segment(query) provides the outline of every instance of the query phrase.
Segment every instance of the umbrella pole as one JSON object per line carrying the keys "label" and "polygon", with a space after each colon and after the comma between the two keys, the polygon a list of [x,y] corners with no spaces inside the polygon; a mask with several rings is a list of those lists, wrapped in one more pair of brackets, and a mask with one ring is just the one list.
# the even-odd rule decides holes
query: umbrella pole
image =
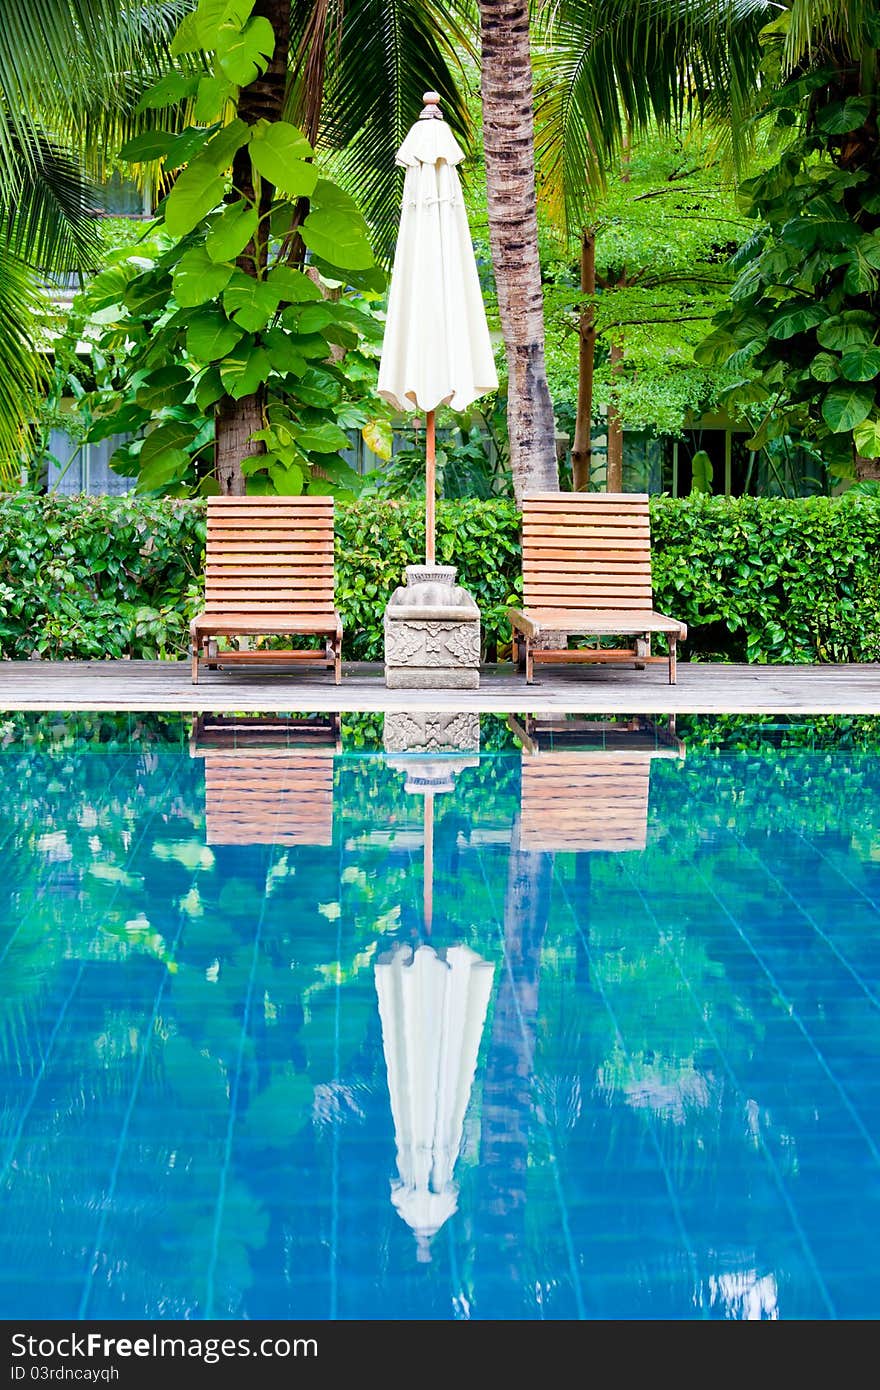
{"label": "umbrella pole", "polygon": [[426,792],[424,804],[424,860],[423,883],[423,910],[425,934],[431,936],[433,920],[433,839],[434,821],[433,792]]}
{"label": "umbrella pole", "polygon": [[431,410],[426,413],[426,565],[435,565],[435,503],[436,481],[435,436],[435,412]]}

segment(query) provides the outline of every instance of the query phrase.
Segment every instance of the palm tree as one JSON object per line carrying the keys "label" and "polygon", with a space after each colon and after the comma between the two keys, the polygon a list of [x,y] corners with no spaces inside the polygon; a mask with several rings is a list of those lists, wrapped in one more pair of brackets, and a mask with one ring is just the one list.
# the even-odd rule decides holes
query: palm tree
{"label": "palm tree", "polygon": [[44,278],[93,268],[98,251],[97,191],[89,174],[100,174],[107,145],[152,119],[135,115],[134,108],[182,10],[180,0],[131,0],[122,7],[114,0],[12,0],[4,6],[0,31],[0,479],[6,486],[17,484],[28,421],[32,418],[45,370],[45,355],[39,351]]}
{"label": "palm tree", "polygon": [[511,467],[517,501],[527,492],[558,489],[553,407],[546,378],[542,286],[538,251],[534,143],[534,114],[528,0],[480,0],[482,117],[490,242],[508,369],[508,427]]}

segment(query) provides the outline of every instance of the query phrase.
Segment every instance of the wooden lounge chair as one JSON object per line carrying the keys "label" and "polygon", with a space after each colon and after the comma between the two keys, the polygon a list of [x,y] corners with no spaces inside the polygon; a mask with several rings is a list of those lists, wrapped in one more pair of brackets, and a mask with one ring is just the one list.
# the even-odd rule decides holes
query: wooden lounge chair
{"label": "wooden lounge chair", "polygon": [[333,841],[334,756],[341,748],[337,718],[299,720],[199,716],[190,746],[191,755],[204,759],[205,777],[206,838],[208,845],[330,846]]}
{"label": "wooden lounge chair", "polygon": [[[264,664],[299,662],[333,667],[337,685],[341,678],[342,623],[334,604],[334,506],[331,497],[215,497],[208,500],[205,609],[191,623],[192,681],[197,684],[200,660],[212,669],[237,663]],[[301,636],[316,635],[325,639],[323,650],[245,651],[217,651],[217,637]]]}
{"label": "wooden lounge chair", "polygon": [[507,723],[523,745],[521,779],[520,848],[534,852],[610,852],[637,851],[646,848],[651,768],[655,758],[684,758],[684,745],[674,736],[667,746],[657,746],[648,731],[591,721],[581,735],[591,746],[572,747],[578,737],[573,727],[567,742],[565,727],[556,721],[544,729],[532,722],[531,731],[511,715]]}
{"label": "wooden lounge chair", "polygon": [[[654,611],[652,604],[650,519],[647,494],[547,494],[527,495],[523,505],[523,610],[511,609],[507,611],[514,633],[519,668],[525,670],[527,683],[533,683],[535,662],[633,662],[639,669],[649,662],[668,661],[670,685],[676,682],[677,641],[688,634],[684,623]],[[633,637],[633,646],[535,649],[534,640],[547,633],[594,637]],[[668,657],[650,656],[651,634],[663,633],[668,639]]]}

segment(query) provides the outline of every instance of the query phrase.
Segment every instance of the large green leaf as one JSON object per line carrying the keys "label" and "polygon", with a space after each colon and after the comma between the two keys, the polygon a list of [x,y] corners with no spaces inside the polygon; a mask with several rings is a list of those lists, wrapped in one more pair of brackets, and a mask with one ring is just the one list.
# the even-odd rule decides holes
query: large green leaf
{"label": "large green leaf", "polygon": [[874,387],[843,384],[831,388],[822,402],[822,417],[834,433],[852,430],[869,416],[875,406],[875,394]]}
{"label": "large green leaf", "polygon": [[859,256],[865,259],[869,265],[876,269],[880,269],[880,236],[875,232],[861,236],[855,249]]}
{"label": "large green leaf", "polygon": [[190,456],[184,449],[171,447],[142,464],[138,471],[136,492],[141,493],[163,489],[185,478],[191,466]]}
{"label": "large green leaf", "polygon": [[176,105],[195,93],[199,80],[197,75],[189,75],[174,71],[165,75],[145,92],[135,107],[136,113],[149,109],[159,109]]}
{"label": "large green leaf", "polygon": [[220,25],[215,46],[217,62],[225,77],[240,86],[248,86],[267,69],[275,47],[275,35],[270,21],[261,15],[248,21],[242,30],[233,24]]}
{"label": "large green leaf", "polygon": [[219,360],[227,356],[243,337],[242,330],[234,324],[218,309],[205,311],[189,325],[186,338],[187,350],[196,361],[206,363]]}
{"label": "large green leaf", "polygon": [[301,228],[302,239],[308,248],[327,262],[342,269],[362,270],[369,269],[374,263],[373,253],[363,229],[354,221],[341,212],[329,210],[309,212]]}
{"label": "large green leaf", "polygon": [[820,109],[816,117],[816,123],[819,129],[829,134],[843,134],[857,129],[865,124],[870,114],[872,100],[868,97],[849,97],[845,99],[832,102]]}
{"label": "large green leaf", "polygon": [[872,381],[880,375],[880,347],[872,346],[870,347],[854,347],[849,349],[842,354],[840,366],[842,374],[848,381]]}
{"label": "large green leaf", "polygon": [[230,353],[220,367],[220,372],[224,387],[230,396],[236,399],[255,393],[261,384],[266,381],[272,370],[272,363],[269,355],[262,346],[254,346],[251,340],[247,340],[237,351]]}
{"label": "large green leaf", "polygon": [[807,203],[800,215],[793,218],[783,226],[780,235],[783,241],[799,248],[810,250],[818,246],[827,247],[852,244],[858,240],[861,234],[859,227],[847,216],[845,210],[826,197],[818,197]]}
{"label": "large green leaf", "polygon": [[310,368],[299,381],[295,382],[294,393],[299,400],[308,405],[319,407],[335,404],[341,394],[339,382],[329,373],[316,368]]}
{"label": "large green leaf", "polygon": [[240,29],[246,22],[254,7],[255,0],[199,0],[195,18],[199,47],[209,50],[216,48],[222,25],[229,25]]}
{"label": "large green leaf", "polygon": [[867,419],[854,428],[853,435],[855,446],[859,454],[867,458],[875,458],[880,457],[880,419]]}
{"label": "large green leaf", "polygon": [[123,295],[123,302],[128,309],[137,314],[146,315],[158,312],[167,305],[170,291],[170,278],[164,270],[155,267],[137,276],[130,282]]}
{"label": "large green leaf", "polygon": [[335,453],[341,449],[346,449],[350,447],[348,436],[334,423],[329,421],[316,425],[293,429],[293,435],[298,445],[306,452]]}
{"label": "large green leaf", "polygon": [[203,160],[218,172],[226,171],[231,165],[236,151],[247,142],[251,128],[237,116],[219,129],[204,148]]}
{"label": "large green leaf", "polygon": [[175,363],[151,372],[136,393],[137,405],[156,411],[168,406],[182,404],[188,397],[191,387],[191,378],[186,368]]}
{"label": "large green leaf", "polygon": [[274,466],[270,470],[274,490],[278,495],[287,496],[297,496],[302,493],[304,478],[303,468],[294,463],[283,466]]}
{"label": "large green leaf", "polygon": [[250,332],[258,331],[266,326],[278,307],[278,292],[269,282],[254,279],[242,272],[236,272],[223,295],[224,306],[228,315],[242,327]]}
{"label": "large green leaf", "polygon": [[301,303],[321,300],[321,291],[311,278],[301,270],[285,265],[278,265],[268,272],[267,280],[278,290],[280,300],[290,303]]}
{"label": "large green leaf", "polygon": [[817,326],[829,317],[827,307],[819,303],[801,304],[793,306],[788,305],[773,320],[769,328],[770,336],[781,339],[787,339]]}
{"label": "large green leaf", "polygon": [[193,126],[186,129],[173,138],[168,150],[165,161],[165,169],[175,169],[189,162],[204,145],[212,132],[211,127]]}
{"label": "large green leaf", "polygon": [[311,197],[318,182],[318,172],[313,164],[306,162],[314,153],[308,141],[296,127],[284,121],[269,122],[261,121],[253,128],[249,148],[251,160],[258,172],[281,192],[291,198]]}
{"label": "large green leaf", "polygon": [[864,310],[848,310],[828,320],[817,329],[817,339],[822,346],[834,350],[841,351],[851,346],[871,344],[876,330],[876,321],[873,315]]}
{"label": "large green leaf", "polygon": [[814,357],[810,365],[810,373],[817,380],[823,382],[832,382],[840,376],[840,359],[831,353],[827,352],[821,352]]}
{"label": "large green leaf", "polygon": [[240,254],[255,234],[259,223],[259,214],[255,207],[243,199],[239,199],[226,207],[218,218],[214,219],[206,238],[206,249],[210,258],[215,262],[231,261]]}
{"label": "large green leaf", "polygon": [[308,369],[307,359],[298,352],[296,346],[296,337],[289,334],[280,325],[266,330],[263,334],[263,342],[271,357],[273,369],[281,374],[289,373],[300,378]]}
{"label": "large green leaf", "polygon": [[147,162],[164,157],[173,143],[175,136],[170,132],[162,130],[149,130],[135,136],[124,144],[119,152],[119,158],[128,163]]}
{"label": "large green leaf", "polygon": [[164,204],[164,214],[166,227],[172,236],[179,238],[192,231],[203,218],[222,201],[225,190],[225,181],[213,168],[200,157],[182,171]]}
{"label": "large green leaf", "polygon": [[178,304],[184,307],[198,306],[216,298],[227,285],[233,272],[232,266],[213,261],[203,246],[197,246],[186,252],[178,263],[173,273],[174,294]]}
{"label": "large green leaf", "polygon": [[195,398],[199,409],[205,412],[225,394],[219,370],[216,366],[210,366],[200,377],[195,392]]}
{"label": "large green leaf", "polygon": [[297,311],[286,316],[288,323],[295,315],[297,331],[303,334],[312,334],[322,330],[336,318],[334,308],[330,303],[322,302],[313,304],[307,304]]}
{"label": "large green leaf", "polygon": [[235,89],[233,84],[221,76],[209,74],[200,78],[193,106],[193,115],[195,120],[209,122],[219,117]]}
{"label": "large green leaf", "polygon": [[196,436],[197,430],[193,425],[182,421],[170,420],[159,425],[146,435],[140,454],[140,461],[142,466],[173,449],[182,449],[191,444]]}

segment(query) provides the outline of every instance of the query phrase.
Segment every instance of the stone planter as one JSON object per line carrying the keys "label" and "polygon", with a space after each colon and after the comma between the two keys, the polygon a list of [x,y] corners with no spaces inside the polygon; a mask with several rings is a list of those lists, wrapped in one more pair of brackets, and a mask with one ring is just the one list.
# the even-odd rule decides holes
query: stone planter
{"label": "stone planter", "polygon": [[480,640],[480,612],[472,596],[453,582],[455,570],[447,567],[412,566],[407,569],[407,585],[395,590],[385,610],[384,623],[386,687],[393,689],[475,689],[479,687]]}

